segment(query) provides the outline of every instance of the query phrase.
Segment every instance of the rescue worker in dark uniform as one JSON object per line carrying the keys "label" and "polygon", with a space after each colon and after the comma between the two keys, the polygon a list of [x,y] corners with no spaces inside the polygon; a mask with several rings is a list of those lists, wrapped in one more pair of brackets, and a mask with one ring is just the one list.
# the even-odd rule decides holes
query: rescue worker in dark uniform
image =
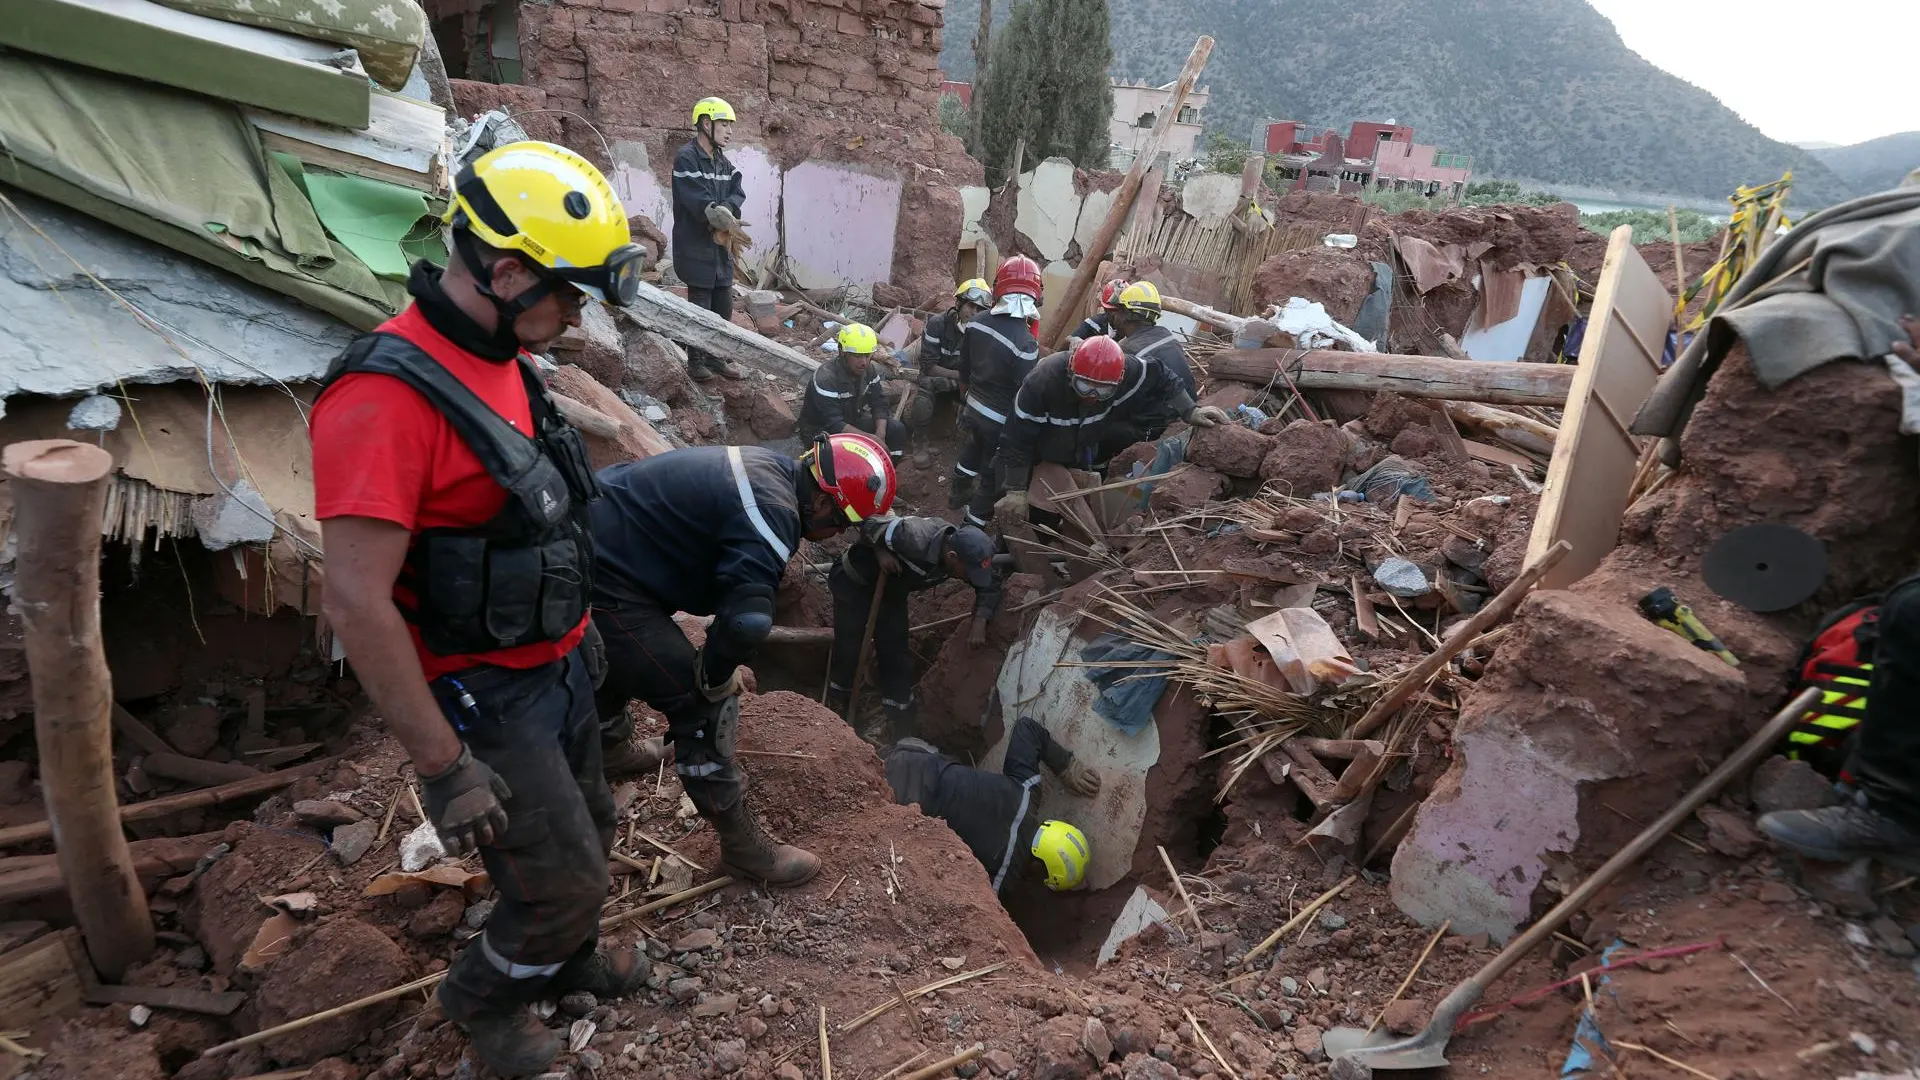
{"label": "rescue worker in dark uniform", "polygon": [[1001,520],[1023,520],[1058,532],[1062,518],[1049,492],[1063,492],[1074,486],[1067,469],[1103,471],[1113,455],[1141,439],[1147,417],[1170,413],[1198,427],[1210,427],[1228,418],[1215,406],[1197,406],[1185,388],[1160,366],[1123,353],[1120,342],[1097,336],[1070,352],[1058,352],[1042,360],[1024,382],[1014,403],[1014,414],[1002,435],[999,456],[1001,482],[1007,493],[994,508]]}
{"label": "rescue worker in dark uniform", "polygon": [[897,459],[904,448],[905,439],[890,421],[890,410],[881,373],[872,360],[879,341],[875,332],[864,324],[854,323],[842,327],[836,336],[837,354],[817,368],[807,388],[795,432],[803,439],[812,439],[815,435],[858,431],[873,435]]}
{"label": "rescue worker in dark uniform", "polygon": [[1083,320],[1069,337],[1070,343],[1088,340],[1095,337],[1112,335],[1112,312],[1118,295],[1128,284],[1124,279],[1111,279],[1103,285],[1099,294],[1101,311]]}
{"label": "rescue worker in dark uniform", "polygon": [[834,648],[825,704],[844,716],[872,610],[873,591],[882,569],[887,573],[886,587],[874,619],[874,660],[885,720],[897,739],[912,735],[916,715],[911,654],[908,647],[909,595],[957,579],[966,581],[976,593],[968,640],[971,645],[984,644],[987,624],[998,609],[1003,588],[993,566],[994,540],[974,525],[958,526],[934,517],[895,517],[864,522],[859,528],[859,541],[849,547],[829,573],[828,583],[834,604]]}
{"label": "rescue worker in dark uniform", "polygon": [[507,1077],[541,1073],[563,1048],[561,1033],[546,1029],[525,1007],[535,998],[584,990],[606,1000],[641,988],[652,970],[642,953],[598,949],[598,922],[609,884],[606,863],[616,822],[602,763],[587,637],[592,552],[587,506],[599,493],[579,435],[560,420],[527,353],[541,352],[579,319],[585,301],[632,302],[644,251],[631,243],[625,212],[604,176],[586,160],[552,143],[518,142],[493,149],[458,172],[446,218],[452,257],[444,272],[422,260],[410,276],[411,307],[350,345],[333,363],[311,417],[315,502],[328,561],[324,611],[360,682],[420,776],[425,814],[452,856],[478,851],[500,897],[482,931],[456,958],[435,992],[446,1015],[468,1034],[479,1061]]}
{"label": "rescue worker in dark uniform", "polygon": [[965,326],[992,305],[991,288],[984,279],[974,278],[961,283],[955,291],[956,301],[947,311],[933,315],[927,320],[918,349],[915,384],[917,389],[903,416],[909,439],[919,444],[943,404],[960,394],[959,365]]}
{"label": "rescue worker in dark uniform", "polygon": [[[687,448],[608,467],[598,475],[607,494],[592,507],[591,522],[596,554],[592,616],[605,642],[607,674],[596,699],[610,769],[654,768],[671,742],[674,767],[686,795],[719,836],[722,860],[737,875],[785,888],[802,884],[817,872],[819,859],[804,850],[771,842],[745,804],[746,781],[733,760],[742,684],[739,672],[772,630],[777,587],[802,538],[820,541],[889,510],[895,491],[895,474],[883,448],[863,433],[820,436],[798,460],[759,447],[713,446]],[[627,705],[640,698],[667,718],[668,735],[633,748]],[[701,646],[696,647],[672,620],[676,611],[713,618]]]}
{"label": "rescue worker in dark uniform", "polygon": [[1844,778],[1851,788],[1838,805],[1818,809],[1778,811],[1763,815],[1757,822],[1759,829],[1785,848],[1807,858],[1835,863],[1871,857],[1907,874],[1920,873],[1920,724],[1914,721],[1915,702],[1920,700],[1920,575],[1899,582],[1881,598],[1862,674],[1866,675],[1865,695],[1847,697],[1847,712],[1858,712],[1860,718],[1849,734]]}
{"label": "rescue worker in dark uniform", "polygon": [[1085,833],[1067,822],[1038,819],[1033,807],[1043,765],[1059,777],[1071,793],[1088,798],[1098,795],[1101,785],[1099,774],[1057,743],[1036,720],[1020,717],[1009,739],[1002,770],[997,773],[957,763],[918,738],[903,739],[883,753],[884,773],[898,805],[919,805],[924,814],[944,820],[980,860],[997,895],[1014,878],[1043,874],[1047,888],[1063,892],[1083,885],[1091,852]]}
{"label": "rescue worker in dark uniform", "polygon": [[[716,96],[697,101],[691,114],[695,136],[678,150],[672,164],[673,223],[671,232],[673,272],[687,285],[689,302],[728,320],[732,319],[734,274],[732,252],[715,235],[738,229],[745,196],[741,175],[724,154],[736,115],[730,104]],[[689,374],[697,381],[708,381],[718,374],[734,380],[746,378],[746,370],[732,361],[689,351]]]}
{"label": "rescue worker in dark uniform", "polygon": [[[1159,290],[1151,282],[1141,281],[1124,285],[1109,308],[1114,336],[1120,340],[1123,350],[1149,366],[1161,369],[1160,381],[1171,381],[1181,387],[1189,399],[1197,397],[1197,384],[1179,338],[1168,329],[1157,324],[1163,310]],[[1173,398],[1161,397],[1139,414],[1139,441],[1157,441],[1171,423],[1183,417],[1172,408]]]}
{"label": "rescue worker in dark uniform", "polygon": [[1032,259],[1017,255],[1003,263],[995,276],[993,309],[965,325],[957,373],[966,398],[963,419],[968,438],[956,462],[949,498],[949,509],[967,508],[967,522],[986,527],[998,492],[991,469],[1002,429],[1011,413],[1014,395],[1039,356],[1034,332],[1043,288],[1039,267]]}

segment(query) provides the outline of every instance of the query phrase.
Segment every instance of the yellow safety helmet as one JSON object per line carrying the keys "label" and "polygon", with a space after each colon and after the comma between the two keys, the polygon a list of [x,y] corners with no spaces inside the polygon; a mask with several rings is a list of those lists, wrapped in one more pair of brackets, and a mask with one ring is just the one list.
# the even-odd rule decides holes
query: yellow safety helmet
{"label": "yellow safety helmet", "polygon": [[956,298],[962,302],[973,304],[982,308],[991,307],[993,300],[991,287],[985,279],[976,277],[962,282],[955,291]]}
{"label": "yellow safety helmet", "polygon": [[1113,306],[1137,315],[1143,316],[1156,321],[1162,312],[1162,298],[1156,286],[1149,281],[1141,280],[1130,283],[1117,295]]}
{"label": "yellow safety helmet", "polygon": [[[605,176],[590,162],[564,147],[545,142],[521,141],[493,149],[460,170],[444,221],[453,227],[456,249],[484,286],[486,276],[468,237],[495,249],[520,253],[554,279],[568,283],[592,297],[621,307],[631,302],[637,294],[644,249],[632,243],[626,212]],[[509,306],[517,314],[546,296],[550,290],[535,289],[531,299],[519,298]]]}
{"label": "yellow safety helmet", "polygon": [[1050,819],[1043,822],[1035,832],[1031,846],[1031,854],[1042,862],[1047,871],[1046,886],[1053,891],[1067,891],[1080,887],[1084,882],[1090,857],[1090,845],[1083,831],[1069,823]]}
{"label": "yellow safety helmet", "polygon": [[718,97],[706,97],[696,103],[692,111],[692,127],[698,128],[702,119],[732,122],[736,120],[734,109],[727,101]]}
{"label": "yellow safety helmet", "polygon": [[850,323],[840,329],[836,338],[839,349],[842,353],[869,354],[875,352],[878,346],[877,334],[872,328],[860,323]]}

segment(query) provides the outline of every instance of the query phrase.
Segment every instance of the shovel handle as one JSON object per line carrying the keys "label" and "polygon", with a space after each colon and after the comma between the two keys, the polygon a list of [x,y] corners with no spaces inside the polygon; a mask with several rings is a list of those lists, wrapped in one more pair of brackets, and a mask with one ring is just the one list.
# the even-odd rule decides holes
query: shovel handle
{"label": "shovel handle", "polygon": [[1639,834],[1522,934],[1511,941],[1493,960],[1449,995],[1447,1002],[1472,987],[1472,997],[1459,1005],[1464,1009],[1523,956],[1544,941],[1615,878],[1644,855],[1734,777],[1751,767],[1764,753],[1786,735],[1789,728],[1819,701],[1819,688],[1809,687],[1788,703],[1684,797]]}

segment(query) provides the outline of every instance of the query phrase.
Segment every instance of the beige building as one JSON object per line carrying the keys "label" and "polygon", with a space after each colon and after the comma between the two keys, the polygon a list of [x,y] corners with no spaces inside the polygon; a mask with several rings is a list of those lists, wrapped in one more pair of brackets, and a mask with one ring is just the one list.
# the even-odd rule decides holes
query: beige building
{"label": "beige building", "polygon": [[[1175,83],[1170,82],[1159,86],[1115,79],[1113,83],[1113,108],[1110,124],[1110,140],[1113,145],[1113,160],[1117,167],[1130,163],[1171,100]],[[1203,128],[1201,113],[1210,98],[1206,87],[1198,87],[1188,95],[1161,148],[1175,161],[1194,157]]]}

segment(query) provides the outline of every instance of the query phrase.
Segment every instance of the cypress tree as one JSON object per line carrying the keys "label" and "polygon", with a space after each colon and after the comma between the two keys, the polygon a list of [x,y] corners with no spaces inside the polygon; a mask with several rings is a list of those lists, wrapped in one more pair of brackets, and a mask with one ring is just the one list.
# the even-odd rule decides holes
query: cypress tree
{"label": "cypress tree", "polygon": [[1107,166],[1112,95],[1108,72],[1112,57],[1107,0],[1027,0],[1014,6],[1009,20],[993,41],[988,66],[975,87],[980,114],[971,151],[995,175],[1012,168],[1015,145],[1025,139],[1024,162],[1029,165],[1053,156],[1064,156],[1080,167],[1099,168]]}

